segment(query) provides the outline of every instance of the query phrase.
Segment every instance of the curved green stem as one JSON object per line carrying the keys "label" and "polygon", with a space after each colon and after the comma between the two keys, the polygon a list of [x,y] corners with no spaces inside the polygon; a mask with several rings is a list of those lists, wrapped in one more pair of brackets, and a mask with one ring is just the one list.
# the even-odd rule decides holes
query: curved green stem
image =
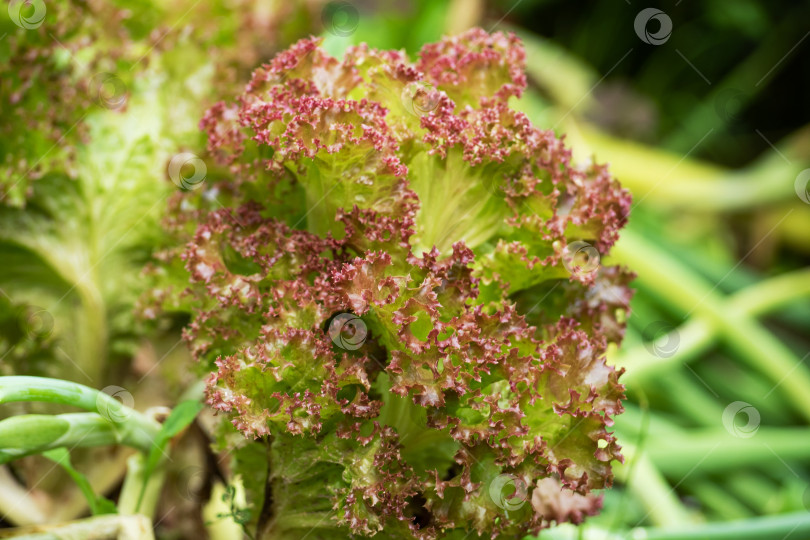
{"label": "curved green stem", "polygon": [[647,529],[642,537],[648,540],[760,540],[785,539],[794,535],[796,539],[806,537],[810,532],[810,514],[806,513],[793,514],[764,517],[731,522],[705,524],[695,528],[682,528],[669,530],[663,529]]}
{"label": "curved green stem", "polygon": [[687,432],[681,432],[677,434],[678,445],[673,444],[670,438],[655,440],[649,440],[645,448],[646,453],[661,472],[674,478],[681,478],[693,470],[714,471],[731,470],[770,463],[797,461],[808,462],[810,458],[807,451],[810,446],[810,428],[781,428],[761,427],[755,432],[741,436],[735,436],[724,430],[694,430]]}
{"label": "curved green stem", "polygon": [[45,415],[24,415],[8,418],[0,423],[0,464],[11,460],[57,447],[94,446],[110,444],[124,444],[149,453],[160,430],[160,424],[137,411],[124,405],[111,395],[73,382],[41,377],[10,376],[0,378],[0,403],[37,401],[72,406],[88,411],[92,414],[78,413],[55,416]]}
{"label": "curved green stem", "polygon": [[[672,366],[687,362],[699,356],[714,344],[719,329],[710,318],[702,315],[694,317],[673,331],[678,340],[678,348],[670,357],[658,358],[650,354],[645,346],[639,346],[624,352],[617,358],[617,363],[628,369],[623,379],[625,384],[632,385]],[[810,269],[803,269],[794,272],[771,278],[751,286],[735,294],[727,300],[727,310],[755,317],[771,312],[791,302],[810,296]]]}
{"label": "curved green stem", "polygon": [[92,388],[76,383],[59,379],[29,376],[7,376],[0,378],[0,404],[14,402],[47,402],[68,405],[95,412],[97,408],[97,402],[110,406],[114,402],[123,407],[117,400]]}
{"label": "curved green stem", "polygon": [[752,511],[734,497],[729,495],[727,491],[710,478],[699,477],[694,479],[686,489],[699,499],[702,505],[723,521],[729,521],[749,518],[753,516]]}
{"label": "curved green stem", "polygon": [[731,308],[756,316],[770,312],[793,300],[797,300],[810,295],[810,267],[764,280],[737,293],[730,300]]}
{"label": "curved green stem", "polygon": [[116,425],[100,415],[92,413],[72,413],[60,415],[22,415],[10,417],[0,422],[0,440],[3,444],[0,448],[0,465],[19,458],[57,448],[88,447],[121,444],[133,447],[147,453],[152,445],[153,435],[140,429],[132,429],[120,430]]}
{"label": "curved green stem", "polygon": [[806,169],[810,150],[810,128],[803,128],[778,145],[779,151],[791,161],[786,163],[778,153],[770,153],[744,169],[733,171],[708,163],[693,159],[685,159],[682,154],[650,147],[639,143],[617,139],[588,124],[570,118],[562,129],[574,148],[589,149],[587,155],[610,156],[611,170],[633,194],[636,201],[645,200],[661,208],[687,209],[691,212],[700,211],[731,211],[794,200],[796,196],[793,181],[801,170]]}
{"label": "curved green stem", "polygon": [[623,464],[616,467],[616,477],[625,483],[630,491],[640,500],[648,511],[643,520],[648,518],[655,524],[659,526],[674,526],[692,521],[686,510],[677,497],[674,490],[660,472],[647,455],[646,452],[640,451],[631,445],[625,444],[623,450],[628,456],[628,462],[634,462],[632,470]]}
{"label": "curved green stem", "polygon": [[770,512],[768,508],[773,499],[773,493],[778,489],[777,485],[770,476],[763,472],[750,471],[742,474],[731,474],[726,476],[727,480],[727,495],[740,500],[755,511],[759,515],[764,515]]}
{"label": "curved green stem", "polygon": [[123,404],[111,395],[101,391],[73,382],[43,377],[21,376],[0,377],[0,404],[14,402],[46,402],[72,406],[100,414],[112,423],[125,423],[138,426],[145,432],[156,435],[160,428],[158,423],[139,412]]}
{"label": "curved green stem", "polygon": [[687,525],[669,528],[638,528],[626,533],[614,533],[597,527],[565,525],[555,527],[543,532],[542,539],[547,540],[629,540],[633,539],[654,540],[767,540],[795,538],[806,538],[810,530],[810,513],[803,512],[783,515],[762,517],[729,522],[711,523],[691,526]]}
{"label": "curved green stem", "polygon": [[669,304],[688,314],[694,313],[704,316],[714,324],[723,335],[728,346],[734,350],[740,358],[772,380],[805,418],[810,419],[810,394],[806,391],[810,386],[810,372],[798,358],[768,331],[745,313],[732,309],[709,284],[659,247],[629,229],[623,232],[622,238],[614,247],[613,254],[616,259],[637,271],[640,283],[648,285],[656,295]]}

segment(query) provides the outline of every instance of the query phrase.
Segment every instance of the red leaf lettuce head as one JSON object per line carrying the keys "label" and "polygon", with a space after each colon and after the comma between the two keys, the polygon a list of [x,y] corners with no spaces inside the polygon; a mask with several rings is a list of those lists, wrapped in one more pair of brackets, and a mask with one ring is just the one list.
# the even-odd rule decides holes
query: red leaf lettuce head
{"label": "red leaf lettuce head", "polygon": [[[526,87],[523,49],[515,36],[475,30],[425,46],[414,64],[401,52],[352,47],[341,61],[326,54],[317,39],[302,40],[257,70],[238,99],[213,106],[202,120],[211,155],[222,167],[206,188],[176,198],[169,224],[187,243],[180,257],[191,282],[166,284],[154,294],[165,306],[193,313],[186,335],[195,355],[212,368],[207,384],[207,401],[247,437],[269,444],[269,480],[260,527],[271,538],[371,536],[381,531],[386,538],[443,538],[474,531],[494,537],[511,537],[596,513],[602,501],[592,492],[611,485],[611,461],[622,458],[609,426],[622,409],[619,373],[604,361],[607,345],[621,341],[630,295],[626,271],[598,264],[614,242],[629,210],[629,196],[601,165],[576,166],[562,141],[508,106]],[[170,275],[171,253],[159,274]]]}

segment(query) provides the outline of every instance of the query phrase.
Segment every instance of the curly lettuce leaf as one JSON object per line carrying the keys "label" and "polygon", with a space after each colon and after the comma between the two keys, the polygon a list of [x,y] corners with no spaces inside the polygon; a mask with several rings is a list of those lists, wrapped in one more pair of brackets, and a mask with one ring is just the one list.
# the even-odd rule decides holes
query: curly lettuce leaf
{"label": "curly lettuce leaf", "polygon": [[[630,296],[626,271],[600,265],[625,222],[630,197],[601,165],[573,165],[568,148],[551,131],[541,130],[508,104],[525,87],[522,50],[514,37],[475,30],[424,48],[417,63],[396,51],[375,51],[364,45],[349,48],[341,61],[326,54],[318,39],[303,40],[261,67],[238,99],[213,105],[201,122],[210,155],[227,174],[204,193],[175,196],[168,223],[178,245],[161,253],[153,274],[159,286],[143,306],[145,315],[158,318],[161,309],[192,313],[185,335],[194,355],[208,368],[207,401],[246,436],[271,445],[263,511],[254,521],[263,537],[296,537],[306,529],[317,537],[384,534],[392,538],[451,538],[473,532],[504,538],[537,531],[555,522],[576,521],[599,510],[597,491],[612,484],[611,462],[622,458],[610,427],[624,397],[619,372],[605,362],[607,344],[620,341]],[[210,203],[211,196],[226,200],[220,209]]]}

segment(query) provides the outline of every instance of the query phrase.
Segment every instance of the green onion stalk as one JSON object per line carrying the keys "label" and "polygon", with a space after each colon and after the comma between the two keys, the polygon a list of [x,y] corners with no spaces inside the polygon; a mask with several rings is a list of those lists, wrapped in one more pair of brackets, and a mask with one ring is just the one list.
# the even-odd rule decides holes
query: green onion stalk
{"label": "green onion stalk", "polygon": [[88,412],[56,415],[29,414],[16,416],[0,421],[0,464],[33,454],[37,454],[56,448],[66,448],[89,447],[107,445],[126,445],[148,454],[160,429],[160,423],[125,405],[111,395],[77,383],[40,377],[18,376],[0,377],[0,404],[14,402],[47,402],[80,408]]}

